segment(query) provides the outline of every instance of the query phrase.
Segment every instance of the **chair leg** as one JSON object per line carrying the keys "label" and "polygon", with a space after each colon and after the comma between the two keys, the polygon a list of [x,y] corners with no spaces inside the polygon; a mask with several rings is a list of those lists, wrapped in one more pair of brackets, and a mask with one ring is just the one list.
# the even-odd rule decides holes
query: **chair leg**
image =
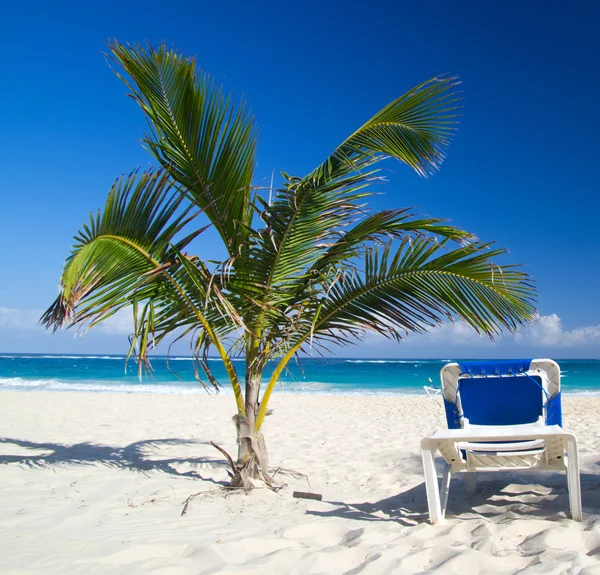
{"label": "chair leg", "polygon": [[576,438],[569,434],[567,437],[567,480],[571,513],[573,521],[582,521],[582,506],[580,480],[578,454]]}
{"label": "chair leg", "polygon": [[446,463],[444,467],[441,483],[440,490],[440,498],[441,516],[443,520],[445,517],[448,499],[451,476],[452,472],[451,471],[452,467],[451,464]]}
{"label": "chair leg", "polygon": [[472,495],[476,492],[477,476],[477,472],[465,472],[464,475],[465,486],[465,490],[468,495]]}
{"label": "chair leg", "polygon": [[442,522],[443,518],[436,470],[434,460],[434,449],[430,441],[423,439],[422,446],[422,456],[428,506],[430,518],[430,522],[434,524]]}

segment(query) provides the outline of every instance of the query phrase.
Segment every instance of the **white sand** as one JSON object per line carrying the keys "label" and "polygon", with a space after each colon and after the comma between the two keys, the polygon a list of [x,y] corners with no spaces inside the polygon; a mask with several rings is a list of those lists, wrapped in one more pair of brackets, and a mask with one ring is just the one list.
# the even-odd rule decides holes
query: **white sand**
{"label": "white sand", "polygon": [[[225,461],[207,442],[213,440],[234,454],[234,431],[229,419],[235,410],[232,397],[1,392],[0,401],[0,573],[25,573],[310,574],[464,573],[470,575],[489,573],[600,574],[600,477],[599,398],[565,398],[564,427],[576,433],[580,439],[584,523],[570,521],[565,476],[557,473],[482,475],[477,495],[466,498],[460,477],[452,481],[447,523],[434,527],[428,524],[419,448],[420,438],[443,424],[441,401],[406,397],[338,397],[275,395],[265,429],[272,464],[307,473],[310,482],[281,473],[276,477],[288,486],[276,494],[266,490],[225,495],[216,488],[227,479]],[[292,499],[293,489],[323,493],[323,502]],[[185,516],[181,517],[182,503],[193,492],[204,492],[192,501]]]}

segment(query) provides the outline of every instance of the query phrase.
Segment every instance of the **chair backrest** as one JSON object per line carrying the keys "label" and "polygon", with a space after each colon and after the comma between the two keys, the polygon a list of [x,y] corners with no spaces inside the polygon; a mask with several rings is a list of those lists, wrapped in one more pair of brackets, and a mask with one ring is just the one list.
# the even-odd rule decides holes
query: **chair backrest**
{"label": "chair backrest", "polygon": [[472,425],[510,425],[534,423],[541,417],[546,425],[562,425],[562,418],[560,384],[560,368],[554,361],[546,359],[534,360],[508,360],[461,362],[447,364],[441,371],[441,377],[447,423],[449,428],[462,428],[466,419]]}

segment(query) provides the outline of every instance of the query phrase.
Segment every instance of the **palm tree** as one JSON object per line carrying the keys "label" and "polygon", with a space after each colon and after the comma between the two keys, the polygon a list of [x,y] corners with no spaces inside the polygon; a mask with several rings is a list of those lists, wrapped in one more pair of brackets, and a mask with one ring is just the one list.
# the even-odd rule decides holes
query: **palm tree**
{"label": "palm tree", "polygon": [[[237,403],[238,458],[232,465],[232,485],[247,488],[261,481],[271,485],[262,427],[271,393],[288,362],[299,354],[356,341],[367,329],[397,340],[412,332],[423,332],[456,317],[490,338],[534,318],[535,291],[528,276],[514,266],[493,263],[505,250],[477,241],[468,233],[434,218],[418,217],[405,208],[369,213],[365,203],[373,184],[383,179],[376,164],[392,156],[424,177],[439,168],[455,126],[459,102],[456,77],[437,77],[421,84],[389,104],[340,144],[322,164],[302,178],[282,174],[284,182],[276,191],[254,185],[256,128],[243,104],[235,104],[204,74],[197,73],[195,62],[164,46],[156,48],[110,42],[111,59],[149,123],[144,143],[159,167],[119,178],[109,192],[105,207],[80,231],[62,272],[60,294],[41,320],[48,327],[95,325],[123,308],[133,308],[134,327],[128,357],[134,354],[140,368],[148,365],[149,352],[165,339],[190,338],[196,363],[197,378],[207,386],[219,387],[206,358],[213,348],[224,364]],[[205,261],[185,251],[205,229],[198,222],[207,220],[219,234],[228,256],[221,262]],[[231,360],[235,354],[245,357],[245,374],[238,374]],[[266,365],[273,367],[269,379],[262,382]]]}

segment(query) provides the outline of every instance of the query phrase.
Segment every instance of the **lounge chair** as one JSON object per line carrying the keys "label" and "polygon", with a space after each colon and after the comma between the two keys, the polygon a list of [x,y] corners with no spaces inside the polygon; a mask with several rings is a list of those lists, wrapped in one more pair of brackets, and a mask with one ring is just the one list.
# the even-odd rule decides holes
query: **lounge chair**
{"label": "lounge chair", "polygon": [[[431,524],[444,521],[451,475],[458,472],[464,472],[467,492],[472,494],[476,489],[476,472],[528,470],[566,470],[571,514],[573,520],[582,521],[582,514],[578,458],[576,437],[562,430],[560,370],[557,363],[548,359],[513,361],[488,361],[449,363],[441,369],[441,383],[448,429],[437,431],[422,441],[422,453],[428,504]],[[433,458],[438,450],[445,461],[440,488]]]}
{"label": "lounge chair", "polygon": [[427,385],[423,386],[427,396],[430,398],[435,398],[439,396],[441,394],[442,390],[436,387],[431,378],[428,378],[429,382],[429,385]]}

